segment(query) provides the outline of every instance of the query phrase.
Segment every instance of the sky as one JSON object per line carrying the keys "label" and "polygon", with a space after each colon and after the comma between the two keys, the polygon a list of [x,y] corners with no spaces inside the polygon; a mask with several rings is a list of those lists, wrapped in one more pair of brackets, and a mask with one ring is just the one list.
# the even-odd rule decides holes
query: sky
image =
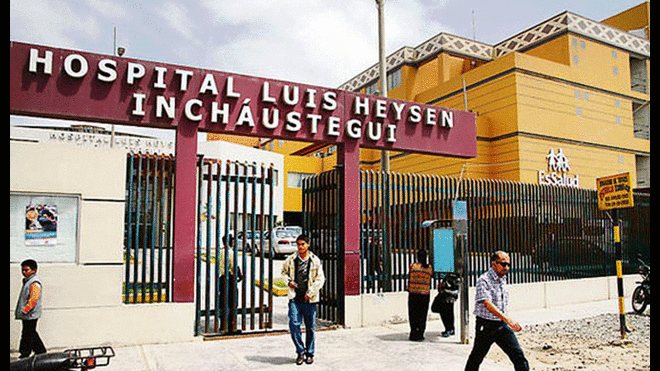
{"label": "sky", "polygon": [[[378,62],[378,14],[375,0],[196,0],[192,1],[158,0],[18,0],[10,2],[10,40],[102,54],[113,54],[115,44],[126,48],[125,57],[335,88]],[[439,33],[444,32],[492,44],[502,41],[567,10],[593,20],[598,21],[642,3],[642,0],[526,0],[384,0],[385,48],[388,55],[404,46],[415,47]],[[10,116],[11,123],[26,123],[31,120]]]}

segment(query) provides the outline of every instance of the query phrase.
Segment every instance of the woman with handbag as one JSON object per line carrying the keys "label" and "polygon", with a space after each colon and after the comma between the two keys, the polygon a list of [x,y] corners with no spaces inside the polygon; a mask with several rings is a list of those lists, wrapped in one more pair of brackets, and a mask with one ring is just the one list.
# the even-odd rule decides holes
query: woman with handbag
{"label": "woman with handbag", "polygon": [[454,304],[458,296],[458,277],[453,273],[447,273],[442,279],[438,286],[439,293],[434,300],[432,307],[432,311],[440,314],[441,319],[446,330],[440,334],[443,337],[448,337],[455,334],[454,319]]}
{"label": "woman with handbag", "polygon": [[409,339],[412,341],[420,341],[424,340],[424,334],[426,326],[426,322],[430,299],[430,290],[432,271],[428,261],[427,250],[419,250],[417,253],[417,261],[410,266],[408,286],[407,291],[409,292],[408,299],[408,309],[410,328],[410,334]]}

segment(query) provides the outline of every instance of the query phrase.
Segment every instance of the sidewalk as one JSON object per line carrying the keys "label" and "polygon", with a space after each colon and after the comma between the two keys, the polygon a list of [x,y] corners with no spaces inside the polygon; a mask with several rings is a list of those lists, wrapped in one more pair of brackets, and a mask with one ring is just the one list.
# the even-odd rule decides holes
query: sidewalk
{"label": "sidewalk", "polygon": [[[422,342],[412,342],[408,340],[408,323],[353,329],[342,329],[317,332],[316,356],[314,365],[295,366],[295,352],[289,335],[285,334],[210,341],[147,345],[114,348],[116,355],[107,367],[98,368],[103,371],[135,371],[280,370],[298,369],[337,370],[462,370],[472,345],[459,344],[459,334],[448,339],[440,337],[443,327],[439,319],[427,322],[426,340]],[[618,313],[617,300],[608,300],[546,309],[511,312],[512,316],[524,326],[561,320],[583,318],[605,313]],[[507,363],[495,363],[485,358],[481,371],[511,370],[512,366]],[[470,329],[473,334],[474,317],[470,316]]]}

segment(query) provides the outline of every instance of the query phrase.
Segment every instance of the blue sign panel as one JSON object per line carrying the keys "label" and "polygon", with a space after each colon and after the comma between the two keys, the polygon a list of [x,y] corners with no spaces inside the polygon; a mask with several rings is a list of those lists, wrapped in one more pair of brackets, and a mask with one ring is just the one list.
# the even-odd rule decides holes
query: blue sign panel
{"label": "blue sign panel", "polygon": [[456,220],[466,220],[468,219],[467,214],[467,205],[466,201],[454,201],[453,204],[453,219]]}
{"label": "blue sign panel", "polygon": [[432,239],[433,245],[433,268],[434,272],[454,272],[454,238],[453,229],[433,229],[433,234]]}

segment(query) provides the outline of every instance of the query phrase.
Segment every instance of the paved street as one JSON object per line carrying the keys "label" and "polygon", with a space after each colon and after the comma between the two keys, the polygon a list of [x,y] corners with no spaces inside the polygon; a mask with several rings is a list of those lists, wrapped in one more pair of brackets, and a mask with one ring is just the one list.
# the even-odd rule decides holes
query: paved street
{"label": "paved street", "polygon": [[[313,365],[296,366],[294,349],[289,335],[285,334],[210,341],[198,341],[182,343],[146,345],[125,347],[115,347],[116,356],[111,361],[110,366],[101,370],[110,371],[257,370],[281,370],[306,368],[322,370],[462,370],[471,346],[458,344],[459,336],[448,339],[440,338],[442,326],[440,320],[428,321],[426,339],[422,342],[408,342],[408,323],[363,328],[321,331],[317,333],[317,345],[316,360]],[[524,311],[511,314],[525,325],[588,317],[603,313],[617,313],[616,299],[555,308]],[[482,366],[481,371],[512,370],[509,363],[495,363],[486,359]],[[493,347],[491,352],[500,351]]]}

